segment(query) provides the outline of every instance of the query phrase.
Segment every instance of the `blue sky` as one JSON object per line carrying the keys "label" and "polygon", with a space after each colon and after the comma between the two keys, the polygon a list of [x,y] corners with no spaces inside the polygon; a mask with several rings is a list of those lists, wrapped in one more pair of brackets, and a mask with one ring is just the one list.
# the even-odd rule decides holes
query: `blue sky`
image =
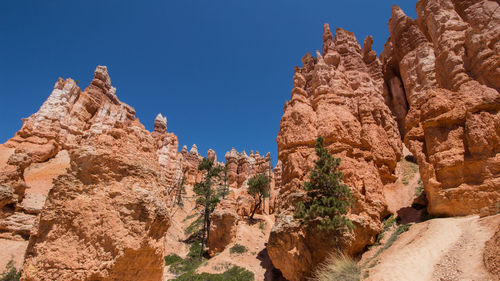
{"label": "blue sky", "polygon": [[209,148],[213,148],[220,158],[233,146],[239,151],[259,150],[261,154],[270,151],[275,160],[277,153],[276,137],[285,101],[290,98],[293,70],[305,53],[321,49],[323,23],[328,22],[333,30],[338,27],[354,32],[360,42],[368,35],[374,36],[374,49],[380,53],[388,36],[387,22],[390,17],[392,5],[397,4],[411,17],[415,17],[415,1],[370,1],[366,0],[336,1],[254,0],[250,1],[230,0],[127,1],[121,0],[77,1],[55,0],[46,1],[0,0],[0,144],[12,137],[21,126],[21,119],[35,113],[51,91],[58,77],[78,79],[84,89],[92,78],[96,65],[106,65],[119,98],[135,108],[138,117],[148,130],[152,130],[154,117],[160,112],[168,117],[168,131],[175,132],[179,139],[180,147],[196,143],[203,156]]}

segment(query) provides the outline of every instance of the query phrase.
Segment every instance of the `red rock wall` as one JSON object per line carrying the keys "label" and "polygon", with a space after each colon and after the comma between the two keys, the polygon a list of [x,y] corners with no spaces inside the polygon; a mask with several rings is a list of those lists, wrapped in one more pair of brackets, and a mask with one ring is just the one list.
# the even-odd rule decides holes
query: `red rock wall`
{"label": "red rock wall", "polygon": [[388,25],[391,35],[381,56],[389,92],[387,102],[397,105],[406,100],[408,111],[394,107],[406,145],[415,156],[418,162],[426,194],[429,201],[428,210],[432,215],[450,216],[474,214],[488,215],[497,212],[497,203],[500,199],[500,118],[500,10],[498,2],[482,0],[467,1],[443,0],[420,0],[417,5],[417,19],[410,18],[396,5]]}
{"label": "red rock wall", "polygon": [[7,204],[1,204],[0,229],[3,238],[16,239],[29,239],[21,280],[85,280],[89,279],[110,280],[160,280],[163,270],[163,238],[170,224],[169,212],[167,208],[169,199],[166,192],[173,163],[177,162],[177,138],[172,134],[166,133],[166,121],[160,115],[155,122],[155,132],[149,133],[135,117],[134,109],[118,100],[115,89],[111,84],[106,67],[98,66],[91,84],[82,92],[72,79],[59,79],[47,101],[42,105],[39,111],[23,121],[23,126],[17,134],[1,147],[2,162],[0,184],[10,196]]}
{"label": "red rock wall", "polygon": [[[295,69],[294,84],[291,100],[286,103],[277,139],[278,147],[278,156],[281,163],[281,189],[277,202],[279,214],[269,240],[268,251],[273,263],[288,280],[303,280],[310,274],[312,269],[337,247],[342,246],[345,251],[351,254],[359,253],[368,244],[373,243],[375,235],[381,230],[381,220],[388,212],[382,192],[384,185],[395,181],[395,166],[401,155],[401,141],[397,124],[384,100],[384,83],[381,64],[371,46],[372,42],[371,37],[367,38],[362,49],[353,34],[342,29],[337,29],[334,39],[328,25],[324,26],[323,53],[313,57],[308,54],[302,59],[303,66]],[[344,181],[351,189],[356,200],[349,216],[357,228],[344,245],[335,244],[329,235],[301,225],[293,219],[293,207],[303,194],[301,187],[316,157],[314,149],[315,141],[318,136],[323,136],[330,152],[342,159],[340,167],[345,176]]]}

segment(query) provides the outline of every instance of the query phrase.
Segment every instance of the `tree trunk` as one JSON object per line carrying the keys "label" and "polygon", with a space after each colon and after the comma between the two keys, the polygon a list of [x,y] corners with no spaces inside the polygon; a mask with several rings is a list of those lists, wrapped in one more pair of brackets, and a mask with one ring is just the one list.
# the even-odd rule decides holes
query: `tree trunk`
{"label": "tree trunk", "polygon": [[262,196],[259,196],[259,202],[255,205],[250,217],[250,220],[253,221],[253,217],[258,207],[260,207],[260,206],[262,202]]}

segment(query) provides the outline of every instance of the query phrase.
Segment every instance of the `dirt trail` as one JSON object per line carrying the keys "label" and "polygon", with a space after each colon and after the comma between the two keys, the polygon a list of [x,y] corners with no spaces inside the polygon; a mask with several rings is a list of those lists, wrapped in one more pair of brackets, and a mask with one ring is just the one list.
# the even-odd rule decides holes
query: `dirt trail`
{"label": "dirt trail", "polygon": [[500,222],[500,215],[481,218],[474,216],[455,218],[435,219],[413,225],[408,232],[402,234],[394,244],[377,257],[377,264],[369,270],[369,277],[365,280],[381,281],[400,281],[405,280],[410,281],[437,280],[441,281],[472,280],[478,281],[499,280],[488,273],[483,263],[484,243],[493,236]]}

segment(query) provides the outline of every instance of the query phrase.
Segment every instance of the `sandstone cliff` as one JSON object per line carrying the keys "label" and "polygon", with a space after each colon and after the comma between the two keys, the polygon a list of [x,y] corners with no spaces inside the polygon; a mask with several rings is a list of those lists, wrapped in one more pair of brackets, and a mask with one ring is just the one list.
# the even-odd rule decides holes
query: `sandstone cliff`
{"label": "sandstone cliff", "polygon": [[[275,264],[289,280],[301,280],[333,249],[338,247],[350,254],[359,253],[380,229],[380,219],[386,214],[384,192],[399,194],[407,192],[396,190],[394,169],[401,153],[401,137],[417,161],[428,203],[427,210],[433,216],[450,216],[474,214],[488,215],[497,213],[500,199],[500,129],[499,121],[500,97],[500,9],[498,1],[477,0],[471,1],[439,0],[420,0],[417,4],[417,19],[408,18],[399,7],[395,6],[388,24],[390,36],[379,59],[371,49],[372,37],[366,37],[362,49],[351,33],[338,29],[333,39],[327,24],[324,31],[322,52],[313,57],[308,54],[302,59],[302,68],[296,68],[291,100],[286,103],[277,140],[279,159],[282,164],[279,215],[269,240],[269,253]],[[345,175],[345,181],[354,193],[357,202],[348,215],[358,226],[346,245],[333,245],[325,234],[319,234],[297,223],[291,216],[294,204],[301,199],[300,188],[314,160],[314,138],[324,136],[330,152],[342,159],[341,169]],[[413,193],[401,202],[395,202],[393,208],[411,201]]]}
{"label": "sandstone cliff", "polygon": [[[342,29],[337,29],[334,39],[328,25],[325,23],[323,38],[323,52],[314,57],[308,54],[302,59],[303,67],[295,69],[294,84],[291,100],[286,103],[277,139],[278,147],[278,156],[281,163],[281,188],[278,201],[279,215],[270,237],[268,248],[269,254],[275,266],[280,269],[285,277],[290,280],[304,280],[315,266],[337,247],[341,247],[351,254],[360,253],[367,244],[373,243],[375,235],[381,230],[381,220],[388,212],[382,191],[384,185],[395,182],[395,166],[401,155],[401,141],[397,124],[384,100],[384,83],[381,64],[371,47],[372,41],[371,37],[366,38],[362,50],[353,34]],[[355,231],[347,237],[345,244],[341,245],[334,242],[328,234],[318,232],[314,226],[308,227],[301,225],[293,219],[293,207],[302,195],[301,186],[313,164],[315,157],[314,149],[315,139],[322,135],[330,152],[342,159],[340,168],[345,175],[344,179],[354,194],[355,203],[348,216],[356,226]]]}
{"label": "sandstone cliff", "polygon": [[2,146],[2,168],[0,182],[8,198],[3,201],[0,222],[3,237],[11,239],[29,239],[23,270],[22,280],[84,280],[88,279],[111,280],[159,280],[163,270],[163,238],[170,224],[169,212],[167,208],[168,197],[166,192],[172,167],[170,158],[175,159],[177,140],[174,135],[166,133],[166,121],[160,114],[155,121],[155,132],[149,133],[136,118],[134,109],[118,100],[115,89],[111,83],[106,67],[97,66],[92,83],[83,92],[72,79],[59,79],[55,85],[54,90],[38,112],[23,121],[23,126],[15,136]]}
{"label": "sandstone cliff", "polygon": [[485,0],[467,1],[443,0],[422,0],[417,3],[417,20],[410,19],[398,6],[394,7],[388,25],[391,35],[381,56],[388,90],[386,99],[398,120],[405,143],[417,159],[429,204],[428,211],[434,215],[448,216],[474,214],[495,214],[500,200],[500,124],[500,10],[498,2]]}

